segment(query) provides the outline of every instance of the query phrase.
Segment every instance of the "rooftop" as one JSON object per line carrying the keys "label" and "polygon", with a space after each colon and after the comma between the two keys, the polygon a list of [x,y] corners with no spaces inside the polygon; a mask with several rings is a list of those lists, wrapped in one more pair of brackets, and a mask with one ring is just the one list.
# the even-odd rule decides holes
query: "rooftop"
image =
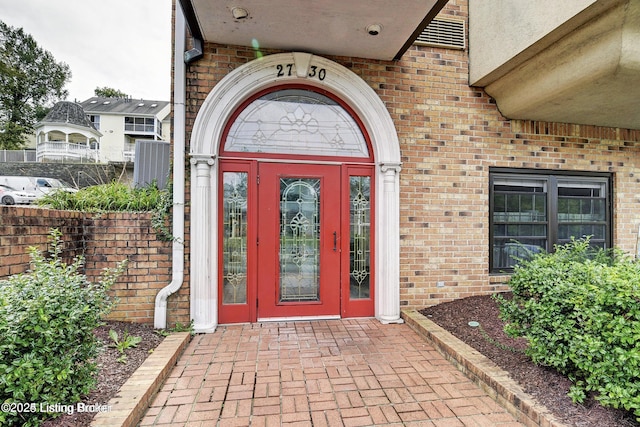
{"label": "rooftop", "polygon": [[158,114],[169,105],[169,101],[145,100],[141,99],[123,98],[92,97],[80,103],[84,110],[88,114],[100,113],[107,114],[126,114],[154,116]]}
{"label": "rooftop", "polygon": [[42,119],[40,123],[59,123],[70,124],[88,128],[95,130],[93,124],[87,119],[86,114],[81,105],[74,102],[66,101],[60,101],[54,105],[46,116]]}

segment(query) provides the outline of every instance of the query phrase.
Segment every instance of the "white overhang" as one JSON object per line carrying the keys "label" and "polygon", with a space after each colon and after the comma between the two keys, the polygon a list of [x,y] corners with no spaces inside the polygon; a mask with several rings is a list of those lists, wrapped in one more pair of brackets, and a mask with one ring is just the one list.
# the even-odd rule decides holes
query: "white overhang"
{"label": "white overhang", "polygon": [[[492,41],[486,38],[487,28],[496,27],[495,10],[484,9],[497,5],[495,1],[470,2],[470,85],[482,87],[494,98],[501,113],[508,118],[595,125],[635,129],[640,129],[640,0],[604,0],[575,2],[572,6],[581,4],[584,8],[560,23],[541,37],[521,49],[509,41],[510,34],[515,34],[512,40],[529,31],[531,27],[540,28],[543,24],[524,11],[520,16],[511,15],[512,23],[502,20],[498,25],[503,30],[494,34]],[[483,50],[500,49],[504,50],[513,49],[504,61],[494,56],[494,63],[483,62]],[[546,12],[558,16],[558,10],[569,6],[555,0],[548,5]],[[530,7],[544,8],[546,1],[529,3]],[[522,6],[523,2],[513,1],[512,5]]]}
{"label": "white overhang", "polygon": [[314,1],[262,0],[241,1],[237,0],[179,0],[186,17],[190,33],[200,41],[252,47],[257,50],[264,49],[275,49],[289,51],[302,51],[320,55],[333,55],[388,60],[399,59],[423,30],[448,1],[446,0],[404,0],[400,3],[386,0],[330,0]]}

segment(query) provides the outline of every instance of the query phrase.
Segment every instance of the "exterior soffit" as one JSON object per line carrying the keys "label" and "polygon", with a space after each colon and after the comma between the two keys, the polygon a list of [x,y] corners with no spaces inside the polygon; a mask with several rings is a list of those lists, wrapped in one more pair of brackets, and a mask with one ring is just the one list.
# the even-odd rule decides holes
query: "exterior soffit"
{"label": "exterior soffit", "polygon": [[[255,0],[245,3],[239,1],[215,0],[179,0],[186,17],[190,32],[196,39],[215,43],[248,46],[258,50],[266,48],[290,51],[302,51],[322,55],[350,56],[383,60],[399,59],[422,31],[449,0],[405,0],[399,8],[397,3],[384,0],[355,0],[351,1],[335,0],[325,0],[317,2],[293,2],[285,0]],[[235,18],[239,9],[246,11],[246,17]]]}
{"label": "exterior soffit", "polygon": [[[541,49],[534,44],[529,48],[534,54],[523,52],[512,59],[518,62],[522,56],[529,58],[516,65],[506,63],[494,70],[492,79],[485,78],[475,84],[484,87],[487,93],[494,98],[501,113],[507,118],[582,124],[621,128],[640,129],[640,34],[640,2],[633,0],[621,1],[569,32],[557,31],[561,36],[552,42],[544,40],[545,47]],[[576,26],[574,21],[565,25]]]}

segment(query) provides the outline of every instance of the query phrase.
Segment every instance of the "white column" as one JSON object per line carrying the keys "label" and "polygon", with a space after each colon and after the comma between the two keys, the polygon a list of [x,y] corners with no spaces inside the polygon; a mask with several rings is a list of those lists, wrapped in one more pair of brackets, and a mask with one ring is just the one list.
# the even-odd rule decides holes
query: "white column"
{"label": "white column", "polygon": [[384,225],[378,228],[379,233],[376,237],[377,245],[378,274],[376,280],[378,291],[376,295],[377,304],[376,317],[383,323],[403,323],[400,314],[400,291],[399,270],[400,257],[399,250],[400,246],[399,239],[399,173],[401,169],[400,164],[381,164],[379,177],[382,182],[381,186],[382,193],[378,200],[379,205],[377,210],[378,214],[377,223]]}
{"label": "white column", "polygon": [[192,173],[191,210],[191,240],[190,275],[191,317],[193,321],[195,333],[214,332],[218,322],[217,311],[217,290],[214,283],[215,279],[212,264],[212,219],[211,199],[212,195],[211,186],[212,170],[215,162],[212,156],[195,156],[190,159]]}

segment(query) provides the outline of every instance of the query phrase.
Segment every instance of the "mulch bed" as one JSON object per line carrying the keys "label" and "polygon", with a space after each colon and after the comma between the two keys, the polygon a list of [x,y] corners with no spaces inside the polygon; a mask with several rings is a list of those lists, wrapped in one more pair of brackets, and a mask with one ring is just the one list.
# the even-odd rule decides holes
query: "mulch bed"
{"label": "mulch bed", "polygon": [[[491,296],[478,296],[465,298],[422,309],[420,313],[484,355],[510,374],[512,378],[519,383],[522,388],[555,415],[557,419],[568,425],[580,427],[636,427],[640,426],[633,415],[626,411],[603,407],[592,397],[583,404],[574,404],[567,395],[571,384],[569,380],[554,370],[534,364],[523,352],[527,345],[526,340],[509,338],[503,331],[504,324],[499,318],[498,306]],[[480,322],[481,328],[468,326],[470,321]]]}
{"label": "mulch bed", "polygon": [[[81,402],[87,405],[106,405],[111,398],[115,396],[120,388],[133,373],[144,361],[153,349],[157,347],[163,339],[151,326],[125,322],[109,321],[95,330],[95,335],[104,343],[103,350],[97,360],[99,369],[96,388],[89,394],[83,398]],[[80,427],[89,426],[96,413],[89,412],[75,413],[71,415],[65,414],[59,417],[45,421],[41,426],[48,427]],[[109,346],[113,341],[109,338],[108,334],[111,329],[115,330],[121,338],[126,331],[132,336],[137,336],[143,339],[137,346],[125,350],[126,357],[126,363],[121,363],[116,360],[122,355],[116,349]]]}

